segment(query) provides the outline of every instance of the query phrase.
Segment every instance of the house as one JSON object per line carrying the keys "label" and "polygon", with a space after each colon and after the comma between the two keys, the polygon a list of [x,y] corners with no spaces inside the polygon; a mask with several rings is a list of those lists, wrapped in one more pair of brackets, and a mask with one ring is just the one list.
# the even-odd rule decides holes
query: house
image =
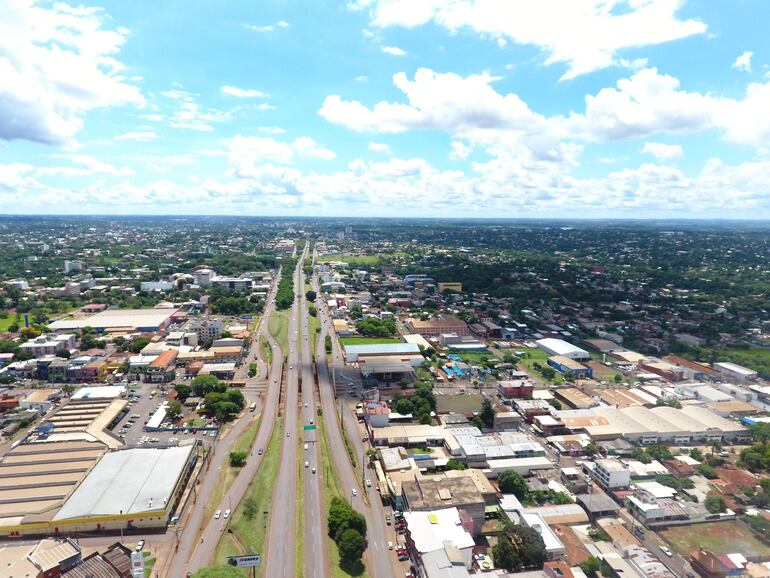
{"label": "house", "polygon": [[176,350],[170,349],[164,351],[153,360],[146,368],[146,381],[155,383],[168,382],[172,381],[175,375],[176,361],[178,354]]}

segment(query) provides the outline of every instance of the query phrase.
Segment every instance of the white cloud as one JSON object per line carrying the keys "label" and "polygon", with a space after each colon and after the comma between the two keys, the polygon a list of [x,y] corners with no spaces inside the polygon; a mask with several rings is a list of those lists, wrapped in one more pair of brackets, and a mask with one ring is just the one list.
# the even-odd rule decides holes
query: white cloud
{"label": "white cloud", "polygon": [[161,114],[152,113],[150,114],[141,114],[140,113],[139,118],[153,122],[160,122],[164,121],[166,117],[165,116]]}
{"label": "white cloud", "polygon": [[35,175],[39,177],[53,176],[60,177],[70,177],[93,176],[101,174],[117,176],[132,176],[136,173],[129,167],[117,167],[111,164],[87,155],[74,155],[69,158],[77,166],[63,166],[41,167],[35,169]]}
{"label": "white cloud", "polygon": [[241,98],[261,98],[268,97],[269,95],[261,91],[253,89],[245,89],[227,85],[221,86],[221,92],[226,95]]}
{"label": "white cloud", "polygon": [[258,137],[238,135],[225,141],[229,150],[229,161],[235,173],[241,177],[252,174],[258,164],[267,162],[272,163],[287,164],[291,163],[297,158],[317,158],[327,160],[335,158],[334,152],[317,144],[312,138],[304,136],[296,139],[290,143],[279,141],[269,137]]}
{"label": "white cloud", "polygon": [[735,60],[732,65],[732,68],[743,71],[747,72],[751,72],[751,60],[754,53],[751,51],[745,51],[739,56]]}
{"label": "white cloud", "polygon": [[471,147],[468,146],[461,141],[455,140],[450,144],[452,149],[449,156],[455,160],[466,160],[472,151]]}
{"label": "white cloud", "polygon": [[368,82],[369,79],[368,76],[364,75],[359,75],[354,78],[355,81],[361,83]]}
{"label": "white cloud", "polygon": [[167,115],[141,115],[146,120],[160,121],[164,120],[173,128],[193,130],[203,132],[212,132],[214,124],[226,122],[232,119],[233,112],[217,110],[199,105],[195,100],[196,95],[178,87],[162,92],[163,96],[176,102],[176,109]]}
{"label": "white cloud", "polygon": [[286,20],[280,20],[274,24],[260,25],[248,24],[244,24],[243,27],[247,29],[255,32],[264,33],[271,33],[278,29],[287,29],[290,25]]}
{"label": "white cloud", "polygon": [[406,56],[407,52],[400,48],[395,46],[382,46],[380,50],[384,53],[395,56]]}
{"label": "white cloud", "polygon": [[624,50],[656,45],[706,32],[708,26],[696,19],[681,20],[677,14],[685,0],[539,0],[531,2],[515,2],[502,0],[372,0],[349,3],[349,8],[357,10],[369,8],[371,24],[379,28],[397,26],[412,28],[433,22],[453,33],[466,28],[484,36],[497,40],[503,38],[518,44],[536,46],[544,53],[546,64],[564,63],[568,68],[562,78],[566,79],[618,64],[617,54]]}
{"label": "white cloud", "polygon": [[142,130],[140,131],[132,131],[121,134],[114,137],[114,141],[127,141],[148,142],[159,138],[156,132],[152,130]]}
{"label": "white cloud", "polygon": [[143,107],[146,101],[137,87],[127,83],[121,73],[125,66],[116,58],[129,33],[125,28],[105,29],[106,13],[100,8],[73,7],[61,2],[49,6],[39,6],[28,0],[4,3],[0,20],[0,140],[22,139],[52,144],[62,144],[73,138],[83,128],[83,117],[89,110],[127,105]]}
{"label": "white cloud", "polygon": [[276,109],[277,108],[273,105],[266,103],[261,103],[254,108],[259,111],[267,111]]}
{"label": "white cloud", "polygon": [[374,142],[368,142],[368,148],[370,151],[388,154],[388,155],[392,154],[391,148],[388,144],[384,143]]}
{"label": "white cloud", "polygon": [[286,132],[283,128],[275,126],[260,126],[258,128],[259,132],[270,134],[282,134]]}
{"label": "white cloud", "polygon": [[642,152],[651,155],[660,161],[665,161],[683,158],[683,150],[681,145],[674,145],[657,142],[648,142],[643,145]]}

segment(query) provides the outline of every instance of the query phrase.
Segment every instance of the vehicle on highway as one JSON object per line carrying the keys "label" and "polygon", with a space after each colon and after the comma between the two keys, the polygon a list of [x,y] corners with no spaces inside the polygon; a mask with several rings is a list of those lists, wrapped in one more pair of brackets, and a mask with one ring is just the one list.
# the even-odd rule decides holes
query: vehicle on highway
{"label": "vehicle on highway", "polygon": [[214,519],[219,519],[221,515],[221,510],[217,510],[214,515]]}
{"label": "vehicle on highway", "polygon": [[287,430],[286,435],[287,438],[290,437],[290,431],[289,433]]}
{"label": "vehicle on highway", "polygon": [[305,463],[304,467],[307,468],[309,467],[309,462],[307,461],[305,461]]}
{"label": "vehicle on highway", "polygon": [[309,446],[306,442],[304,445],[304,450],[308,450]]}
{"label": "vehicle on highway", "polygon": [[673,555],[672,551],[666,546],[662,545],[661,544],[660,549],[666,556],[672,557]]}
{"label": "vehicle on highway", "polygon": [[367,479],[365,481],[367,487],[371,487],[371,480]]}
{"label": "vehicle on highway", "polygon": [[391,517],[388,513],[385,517],[386,521],[386,523],[388,526],[391,525]]}
{"label": "vehicle on highway", "polygon": [[142,550],[145,544],[145,540],[139,540],[136,545],[135,549],[137,552]]}
{"label": "vehicle on highway", "polygon": [[389,550],[393,550],[394,548],[393,543],[390,541],[388,541],[387,545]]}
{"label": "vehicle on highway", "polygon": [[312,473],[314,474],[316,473],[316,469],[314,466],[312,469]]}
{"label": "vehicle on highway", "polygon": [[254,412],[255,411],[257,406],[256,402],[252,402],[249,407],[249,411],[252,412]]}
{"label": "vehicle on highway", "polygon": [[352,490],[352,494],[355,498],[357,495],[357,491],[354,487]]}
{"label": "vehicle on highway", "polygon": [[229,518],[231,511],[230,509],[226,509],[223,515],[224,520],[225,519]]}
{"label": "vehicle on highway", "polygon": [[258,455],[262,455],[263,453],[263,448],[259,448],[258,453]]}

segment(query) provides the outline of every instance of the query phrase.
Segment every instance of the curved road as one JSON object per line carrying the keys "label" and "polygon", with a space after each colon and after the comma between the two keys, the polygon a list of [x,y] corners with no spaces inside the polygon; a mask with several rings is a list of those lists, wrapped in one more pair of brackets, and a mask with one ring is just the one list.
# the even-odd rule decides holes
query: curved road
{"label": "curved road", "polygon": [[[227,520],[203,519],[203,507],[208,496],[219,479],[219,473],[226,457],[234,442],[250,423],[251,414],[245,411],[227,435],[226,442],[217,445],[208,470],[205,474],[197,492],[199,502],[185,516],[177,533],[177,547],[174,557],[163,575],[169,578],[179,578],[211,563],[215,548],[227,525]],[[268,377],[268,386],[259,429],[246,464],[217,507],[221,510],[234,509],[241,501],[263,458],[259,456],[257,448],[266,448],[272,434],[277,413],[282,372],[282,352],[277,342],[270,333],[268,326],[270,315],[274,310],[277,285],[280,275],[280,270],[265,306],[263,316],[251,347],[259,356],[259,335],[264,336],[271,345],[273,353],[272,365]]]}

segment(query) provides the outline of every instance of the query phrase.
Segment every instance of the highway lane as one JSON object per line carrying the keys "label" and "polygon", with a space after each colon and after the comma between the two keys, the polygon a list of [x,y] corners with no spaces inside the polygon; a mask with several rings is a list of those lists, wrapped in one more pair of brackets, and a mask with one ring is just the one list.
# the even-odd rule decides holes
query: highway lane
{"label": "highway lane", "polygon": [[298,327],[299,304],[296,297],[302,263],[301,257],[294,273],[295,298],[291,308],[288,327],[288,352],[286,377],[284,387],[283,412],[285,434],[282,441],[280,465],[273,496],[273,503],[268,531],[264,576],[274,577],[293,578],[300,574],[296,572],[296,514],[298,447],[298,382],[299,378]]}
{"label": "highway lane", "polygon": [[[208,496],[219,479],[219,472],[234,442],[248,425],[252,415],[247,410],[227,436],[226,443],[217,444],[210,466],[197,490],[197,502],[183,517],[176,533],[178,544],[174,557],[161,574],[170,578],[179,578],[211,563],[216,545],[226,526],[226,520],[203,519],[203,510]],[[258,350],[259,335],[264,336],[273,347],[273,358],[259,429],[246,464],[218,506],[222,510],[229,508],[234,509],[243,497],[250,481],[255,476],[263,457],[258,455],[258,448],[266,448],[272,434],[277,413],[282,370],[282,353],[278,344],[269,332],[268,324],[270,315],[274,310],[277,281],[280,277],[280,271],[265,305],[263,317],[251,346]]]}
{"label": "highway lane", "polygon": [[[317,301],[322,330],[317,343],[316,353],[319,390],[323,410],[325,426],[332,458],[343,492],[348,498],[353,507],[367,518],[367,540],[368,574],[374,578],[394,578],[395,554],[387,549],[388,536],[379,496],[376,492],[371,493],[371,507],[363,500],[363,486],[360,472],[356,472],[350,462],[342,434],[340,420],[325,354],[325,335],[332,335],[331,322],[322,299],[317,278],[313,276],[312,285],[320,297]],[[357,496],[353,496],[352,489],[356,490]]]}
{"label": "highway lane", "polygon": [[[304,518],[303,522],[305,574],[308,578],[328,578],[330,574],[324,496],[321,476],[325,474],[322,470],[317,430],[303,431],[303,450],[301,458],[303,462],[303,498]],[[302,371],[302,422],[304,426],[314,426],[316,418],[315,380],[313,375],[310,327],[307,301],[304,295],[305,276],[300,266],[300,281],[295,287],[300,305],[300,360]]]}

